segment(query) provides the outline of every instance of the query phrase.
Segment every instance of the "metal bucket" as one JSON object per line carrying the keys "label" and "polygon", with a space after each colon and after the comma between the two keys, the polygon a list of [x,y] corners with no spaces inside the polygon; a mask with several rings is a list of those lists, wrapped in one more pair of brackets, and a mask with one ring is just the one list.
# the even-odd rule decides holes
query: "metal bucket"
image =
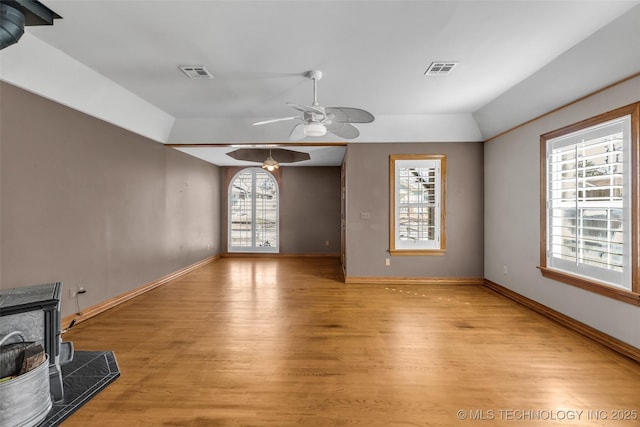
{"label": "metal bucket", "polygon": [[[45,361],[31,371],[7,381],[0,383],[0,426],[13,427],[26,427],[35,426],[45,419],[52,406],[49,381],[49,358],[46,354]],[[13,333],[6,336],[0,341],[4,341],[14,334]]]}

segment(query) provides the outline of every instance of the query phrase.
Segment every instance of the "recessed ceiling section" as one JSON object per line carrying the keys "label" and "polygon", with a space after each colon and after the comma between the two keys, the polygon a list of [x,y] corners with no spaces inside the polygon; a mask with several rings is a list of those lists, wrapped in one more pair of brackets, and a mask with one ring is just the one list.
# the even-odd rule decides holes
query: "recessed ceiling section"
{"label": "recessed ceiling section", "polygon": [[[292,123],[252,126],[255,122],[294,115],[285,102],[310,104],[312,90],[303,72],[315,68],[325,71],[318,99],[319,106],[354,106],[373,113],[376,121],[358,128],[361,135],[353,142],[381,142],[478,141],[483,137],[473,116],[490,103],[501,108],[491,110],[490,118],[503,130],[588,93],[637,72],[640,56],[632,54],[639,30],[640,0],[514,1],[477,0],[423,1],[336,1],[324,8],[311,1],[182,1],[47,0],[64,19],[58,26],[30,26],[18,44],[0,52],[0,79],[160,142],[187,144],[222,144],[283,142],[290,134]],[[559,73],[542,74],[535,87],[562,87],[557,91],[530,91],[505,105],[494,100],[541,71],[547,64],[561,60],[574,47],[593,37],[588,50],[574,57]],[[190,81],[178,66],[190,67],[200,81],[215,73],[215,84]],[[328,135],[307,141],[330,143],[344,139]],[[572,85],[557,85],[562,76],[571,76]],[[320,34],[324,37],[294,37],[290,34]],[[436,63],[426,74],[421,76],[431,61]],[[353,35],[353,22],[358,22],[357,36]],[[197,67],[213,67],[210,73]]]}
{"label": "recessed ceiling section", "polygon": [[286,167],[311,166],[341,166],[345,155],[346,145],[327,145],[287,146],[287,149],[268,146],[255,146],[248,148],[240,148],[232,146],[183,146],[173,145],[172,147],[187,154],[219,166],[254,166],[259,167],[269,155],[270,151],[273,158],[279,163]]}
{"label": "recessed ceiling section", "polygon": [[285,149],[277,148],[273,149],[269,148],[247,148],[249,149],[241,148],[225,154],[237,160],[244,160],[254,162],[262,162],[269,156],[270,156],[279,163],[283,164],[286,163],[295,163],[311,159],[309,153]]}

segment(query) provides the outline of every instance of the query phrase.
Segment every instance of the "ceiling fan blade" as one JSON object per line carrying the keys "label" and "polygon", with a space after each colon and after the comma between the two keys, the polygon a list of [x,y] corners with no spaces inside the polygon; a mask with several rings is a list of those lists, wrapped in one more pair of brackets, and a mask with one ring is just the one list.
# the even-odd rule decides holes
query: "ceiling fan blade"
{"label": "ceiling fan blade", "polygon": [[289,140],[294,141],[298,141],[303,139],[307,136],[304,133],[304,124],[302,123],[298,123],[300,124],[295,125],[291,131],[289,136]]}
{"label": "ceiling fan blade", "polygon": [[298,116],[292,116],[290,117],[280,118],[263,121],[258,122],[251,124],[255,126],[258,125],[260,125],[274,123],[282,121],[286,121],[290,120],[297,119],[300,117]]}
{"label": "ceiling fan blade", "polygon": [[346,139],[353,139],[358,137],[360,133],[358,129],[354,126],[349,123],[341,122],[333,122],[330,124],[326,124],[327,131],[339,137]]}
{"label": "ceiling fan blade", "polygon": [[357,108],[341,107],[328,107],[324,110],[328,114],[334,114],[334,121],[348,123],[369,123],[374,121],[374,116],[369,112],[365,110]]}
{"label": "ceiling fan blade", "polygon": [[300,111],[305,112],[310,112],[320,114],[325,114],[325,112],[324,108],[317,106],[311,106],[294,103],[288,102],[286,104]]}

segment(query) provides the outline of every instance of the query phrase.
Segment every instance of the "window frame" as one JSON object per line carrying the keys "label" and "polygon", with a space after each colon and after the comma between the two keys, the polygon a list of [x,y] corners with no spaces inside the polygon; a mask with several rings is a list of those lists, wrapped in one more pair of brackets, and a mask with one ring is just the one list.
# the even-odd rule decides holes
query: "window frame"
{"label": "window frame", "polygon": [[[640,101],[590,118],[544,134],[540,135],[540,264],[538,268],[544,277],[561,282],[627,303],[640,306],[640,288],[638,271],[640,252],[640,226],[637,219],[640,212],[640,179],[638,175],[640,168]],[[630,142],[629,152],[624,155],[629,157],[630,170],[624,172],[629,174],[630,196],[630,207],[629,228],[630,243],[628,247],[630,251],[631,289],[629,290],[586,276],[571,274],[547,265],[547,248],[548,238],[547,234],[548,222],[547,214],[548,210],[547,201],[548,186],[547,165],[547,146],[549,141],[559,137],[566,136],[626,116],[630,116]]]}
{"label": "window frame", "polygon": [[[280,253],[280,226],[279,222],[280,218],[280,186],[277,178],[274,174],[259,167],[249,167],[247,168],[240,168],[229,180],[227,184],[227,252],[230,253]],[[256,246],[256,223],[257,201],[255,197],[251,197],[251,210],[252,214],[251,225],[251,236],[252,246],[232,246],[232,229],[233,225],[232,218],[232,201],[233,185],[238,177],[246,173],[251,174],[252,188],[255,188],[257,174],[266,174],[275,186],[275,193],[277,198],[275,228],[276,240],[276,245],[272,246]]]}
{"label": "window frame", "polygon": [[[395,255],[442,256],[446,250],[445,204],[446,196],[446,155],[438,154],[433,155],[429,154],[391,154],[389,158],[390,205],[390,245],[389,254]],[[436,214],[439,218],[439,226],[437,231],[439,236],[439,240],[433,248],[401,248],[396,246],[396,235],[400,234],[396,226],[397,210],[396,186],[397,178],[397,161],[414,161],[418,162],[423,160],[430,163],[435,161],[439,163],[439,188],[436,192],[439,196],[437,201],[438,205]]]}

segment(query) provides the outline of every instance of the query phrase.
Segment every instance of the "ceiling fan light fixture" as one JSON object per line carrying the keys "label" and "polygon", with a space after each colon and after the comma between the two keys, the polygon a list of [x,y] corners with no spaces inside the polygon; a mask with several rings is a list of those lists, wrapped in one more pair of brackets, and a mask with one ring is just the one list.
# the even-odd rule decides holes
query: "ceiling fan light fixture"
{"label": "ceiling fan light fixture", "polygon": [[263,163],[262,168],[267,170],[271,172],[279,168],[279,164],[276,160],[272,158],[271,153]]}
{"label": "ceiling fan light fixture", "polygon": [[325,126],[323,124],[319,123],[309,123],[304,125],[304,134],[307,136],[312,136],[316,137],[319,136],[323,136],[326,134],[327,130]]}
{"label": "ceiling fan light fixture", "polygon": [[321,137],[329,133],[338,137],[346,139],[353,139],[359,137],[359,130],[351,123],[369,123],[374,121],[374,116],[369,112],[360,108],[346,107],[324,107],[319,105],[317,101],[317,82],[322,77],[322,73],[318,70],[313,70],[304,74],[313,81],[313,104],[307,105],[287,102],[288,105],[302,113],[301,115],[267,120],[253,123],[254,126],[291,120],[299,120],[291,130],[289,136],[289,141],[295,141],[300,140],[306,137]]}

